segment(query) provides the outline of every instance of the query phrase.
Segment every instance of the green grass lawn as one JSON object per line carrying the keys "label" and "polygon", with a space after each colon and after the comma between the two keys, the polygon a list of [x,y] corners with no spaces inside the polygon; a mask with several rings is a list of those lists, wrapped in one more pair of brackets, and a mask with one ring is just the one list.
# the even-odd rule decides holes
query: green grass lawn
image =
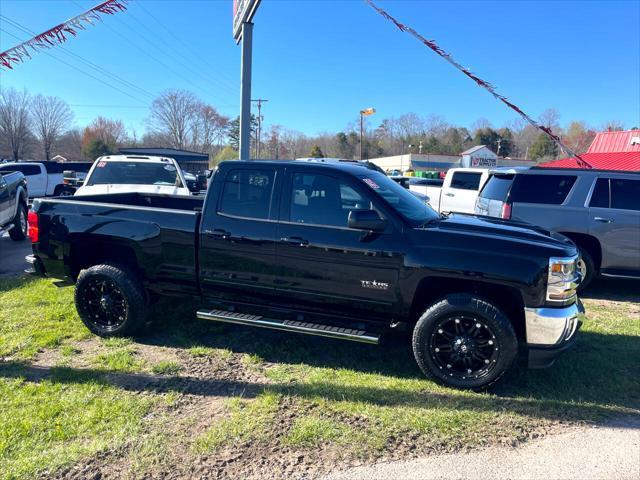
{"label": "green grass lawn", "polygon": [[[406,342],[398,340],[379,347],[237,327],[226,327],[197,320],[187,311],[160,309],[159,320],[153,329],[135,339],[112,339],[95,342],[84,363],[75,363],[89,334],[74,312],[72,288],[58,289],[48,280],[13,279],[0,281],[0,479],[30,478],[39,473],[51,472],[101,451],[127,450],[135,477],[150,468],[175,468],[228,447],[240,452],[265,446],[276,453],[281,447],[320,454],[330,448],[346,457],[407,456],[437,450],[453,450],[499,442],[516,443],[561,422],[589,422],[623,414],[637,414],[640,407],[640,303],[586,300],[587,316],[577,347],[563,356],[551,369],[534,371],[516,367],[499,386],[487,393],[463,392],[439,386],[421,376]],[[167,397],[167,391],[178,397],[192,388],[178,379],[192,379],[205,406],[209,395],[227,395],[222,416],[176,417],[165,407],[176,399]],[[158,376],[162,389],[138,392],[129,379],[144,375]],[[36,361],[40,352],[58,354],[57,366],[43,369]],[[222,380],[234,382],[234,393],[224,394],[217,387]],[[179,436],[166,430],[173,423],[179,424]],[[128,378],[127,389],[113,378]],[[165,349],[171,349],[171,357],[159,356]],[[143,359],[142,351],[155,354]]]}

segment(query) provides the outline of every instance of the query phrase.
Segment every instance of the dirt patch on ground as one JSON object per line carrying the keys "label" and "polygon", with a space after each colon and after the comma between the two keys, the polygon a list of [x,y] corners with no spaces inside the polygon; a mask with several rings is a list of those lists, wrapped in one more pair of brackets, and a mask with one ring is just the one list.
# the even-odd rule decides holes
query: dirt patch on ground
{"label": "dirt patch on ground", "polygon": [[[198,453],[193,441],[218,423],[230,419],[229,402],[233,398],[252,399],[275,386],[266,373],[274,364],[269,360],[247,358],[253,348],[251,342],[271,343],[271,333],[253,335],[249,340],[242,329],[236,336],[212,342],[200,351],[194,351],[174,340],[158,336],[138,342],[111,345],[97,338],[77,342],[60,349],[42,352],[33,364],[41,369],[68,368],[74,370],[95,372],[102,380],[139,395],[160,395],[172,398],[154,411],[146,421],[144,433],[118,449],[106,451],[42,478],[69,479],[107,479],[140,478],[150,479],[225,478],[261,479],[266,478],[315,478],[336,470],[383,461],[417,458],[436,453],[451,453],[492,445],[516,446],[529,440],[566,430],[577,424],[559,418],[539,416],[530,422],[514,414],[500,416],[496,406],[496,426],[483,430],[484,435],[472,441],[465,439],[458,441],[416,433],[389,433],[380,449],[374,452],[342,448],[339,443],[328,441],[313,447],[290,446],[286,440],[297,420],[311,416],[329,416],[331,420],[356,432],[366,432],[372,421],[365,415],[328,413],[311,400],[293,395],[282,389],[269,435],[267,439],[241,438],[225,443],[206,453]],[[96,359],[107,352],[128,351],[137,363],[128,371],[102,370]],[[175,374],[156,374],[152,367],[163,362],[175,363],[180,367]],[[620,303],[599,298],[587,300],[595,307]],[[625,307],[632,315],[640,315],[640,303],[627,303]],[[326,353],[314,351],[306,344],[308,358],[316,358]],[[291,365],[296,363],[295,357],[280,353]],[[510,406],[507,399],[498,404],[506,409]],[[513,412],[522,411],[515,400]],[[368,353],[358,360],[366,363]]]}

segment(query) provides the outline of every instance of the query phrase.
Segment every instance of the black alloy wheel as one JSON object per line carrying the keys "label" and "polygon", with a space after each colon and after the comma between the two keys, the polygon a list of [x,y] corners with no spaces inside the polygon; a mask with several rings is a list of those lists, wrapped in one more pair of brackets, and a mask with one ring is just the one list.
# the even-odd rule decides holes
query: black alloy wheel
{"label": "black alloy wheel", "polygon": [[85,306],[86,311],[89,321],[102,331],[111,332],[118,330],[122,325],[127,317],[129,309],[126,298],[123,293],[114,282],[107,278],[94,277],[90,279],[84,289],[80,299]]}
{"label": "black alloy wheel", "polygon": [[488,375],[491,370],[495,367],[498,355],[498,348],[495,335],[491,329],[481,318],[464,315],[452,315],[441,320],[433,331],[429,348],[429,352],[434,362],[438,368],[450,376],[465,380],[469,378],[477,379]]}
{"label": "black alloy wheel", "polygon": [[459,293],[449,295],[437,301],[426,310],[416,323],[413,334],[412,342],[415,359],[425,376],[439,383],[450,387],[476,390],[485,389],[494,384],[508,371],[517,355],[518,343],[514,328],[510,321],[502,311],[484,299],[471,294]]}
{"label": "black alloy wheel", "polygon": [[100,264],[81,270],[76,283],[74,298],[77,311],[85,326],[94,333],[104,337],[133,335],[146,321],[148,314],[148,298],[137,273],[127,266],[111,264]]}

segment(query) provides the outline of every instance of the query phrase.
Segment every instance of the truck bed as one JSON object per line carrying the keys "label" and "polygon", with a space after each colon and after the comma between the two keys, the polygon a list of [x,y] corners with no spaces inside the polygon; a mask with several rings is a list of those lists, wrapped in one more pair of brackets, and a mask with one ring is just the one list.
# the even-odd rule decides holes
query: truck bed
{"label": "truck bed", "polygon": [[35,200],[34,211],[38,213],[41,235],[38,243],[34,245],[34,251],[41,259],[45,272],[53,276],[62,275],[73,278],[98,255],[102,257],[112,255],[115,262],[120,258],[135,257],[135,263],[142,271],[145,284],[150,291],[181,294],[198,294],[197,267],[197,238],[200,213],[203,203],[203,198],[133,193],[125,193]]}

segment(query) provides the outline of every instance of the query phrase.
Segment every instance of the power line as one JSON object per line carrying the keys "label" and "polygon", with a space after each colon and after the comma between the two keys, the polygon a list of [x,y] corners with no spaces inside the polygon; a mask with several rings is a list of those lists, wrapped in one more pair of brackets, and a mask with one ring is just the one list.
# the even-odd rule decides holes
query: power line
{"label": "power line", "polygon": [[[207,94],[212,93],[203,89],[199,86],[195,84],[188,78],[184,76],[179,74],[176,69],[168,65],[152,53],[147,50],[143,48],[137,43],[122,33],[116,30],[106,23],[102,24],[112,32],[126,41],[135,47],[146,55],[165,67],[168,71],[181,78],[188,83],[193,87]],[[82,8],[84,8],[80,3],[75,0],[71,1]]]}
{"label": "power line", "polygon": [[[158,96],[130,82],[98,65],[83,57],[67,49],[66,47],[60,46],[59,48],[84,64],[105,75],[110,77],[115,80],[130,88],[137,90],[153,99]],[[35,35],[35,32],[29,29],[23,25],[1,14],[0,13],[0,18],[8,22],[16,28],[30,35]]]}
{"label": "power line", "polygon": [[[146,104],[145,101],[132,95],[94,75],[87,72],[74,65],[69,63],[47,51],[43,51],[43,53],[68,66],[78,71],[119,92],[141,103]],[[0,28],[0,32],[1,31],[15,39],[21,42],[24,42],[24,40],[2,28]]]}
{"label": "power line", "polygon": [[134,109],[141,109],[148,108],[148,106],[144,106],[122,105],[101,105],[95,104],[97,105],[91,104],[68,104],[72,107],[81,108],[121,108],[125,109],[129,108]]}
{"label": "power line", "polygon": [[[182,39],[174,33],[150,11],[145,7],[144,8],[143,2],[138,0],[135,3],[150,17],[167,32],[170,36],[184,47],[188,51],[194,56],[192,57],[200,61],[201,61],[210,67],[210,68],[215,69],[213,65],[200,56],[195,53],[189,44],[188,44]],[[232,85],[236,82],[221,71],[219,71],[220,76]]]}
{"label": "power line", "polygon": [[[180,57],[184,54],[168,42],[167,42],[163,36],[159,36],[157,31],[153,31],[138,17],[137,17],[130,8],[127,16],[134,19],[140,26],[156,38],[161,40],[161,42],[178,55],[179,62],[187,69],[204,79],[208,83],[212,81],[218,84],[218,86],[234,94],[236,89],[229,83],[224,80],[216,78],[212,75],[208,68],[200,70],[191,66],[188,62],[192,60],[184,60]],[[138,32],[147,42],[155,46],[155,42],[150,40],[140,32]],[[196,57],[196,60],[192,63],[200,62],[203,64],[207,63],[201,58]],[[167,27],[160,24],[163,29],[168,33],[171,34]],[[120,17],[121,22],[126,24],[124,17]],[[136,4],[142,6],[141,2],[136,2]],[[145,9],[143,13],[148,11]]]}

